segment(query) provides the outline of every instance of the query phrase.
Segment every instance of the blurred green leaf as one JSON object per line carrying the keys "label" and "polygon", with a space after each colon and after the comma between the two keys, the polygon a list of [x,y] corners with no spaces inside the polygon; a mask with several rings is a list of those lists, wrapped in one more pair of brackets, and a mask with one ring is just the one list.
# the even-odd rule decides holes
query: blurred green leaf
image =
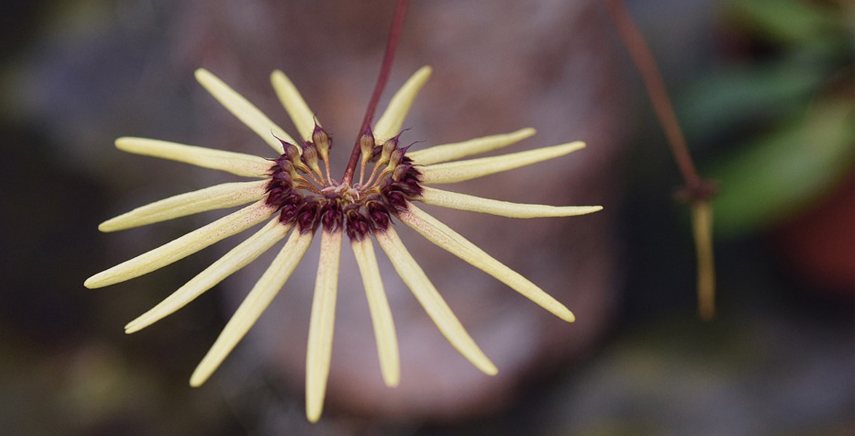
{"label": "blurred green leaf", "polygon": [[839,12],[835,13],[827,7],[800,0],[732,0],[729,5],[732,15],[737,19],[753,27],[756,31],[761,32],[770,38],[785,42],[799,43],[812,40],[822,33],[839,29],[844,21]]}
{"label": "blurred green leaf", "polygon": [[779,129],[741,147],[739,152],[703,173],[722,184],[722,193],[714,200],[716,233],[726,237],[739,235],[773,225],[804,208],[820,197],[853,170],[854,143],[853,103],[848,99],[827,101],[810,108],[800,120],[782,125]]}
{"label": "blurred green leaf", "polygon": [[815,88],[821,84],[825,77],[825,72],[814,66],[794,69],[792,65],[776,64],[763,67],[757,67],[733,69],[709,76],[693,87],[680,102],[679,111],[684,128],[693,140],[701,141],[706,138],[715,136],[742,123],[756,121],[759,117],[763,120],[770,120],[780,116],[790,115],[796,110],[803,108]]}

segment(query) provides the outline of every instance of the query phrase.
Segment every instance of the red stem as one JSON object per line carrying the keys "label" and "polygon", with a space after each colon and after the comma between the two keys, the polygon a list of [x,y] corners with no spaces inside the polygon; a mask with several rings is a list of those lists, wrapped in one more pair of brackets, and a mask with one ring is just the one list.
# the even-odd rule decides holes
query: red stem
{"label": "red stem", "polygon": [[713,319],[715,312],[715,277],[714,256],[712,244],[712,220],[713,212],[709,200],[715,193],[715,185],[699,177],[667,93],[664,82],[653,56],[642,34],[632,20],[622,0],[605,0],[606,4],[623,41],[643,79],[647,92],[659,121],[666,135],[667,140],[686,185],[680,194],[683,199],[691,201],[692,222],[698,262],[698,308],[700,316],[705,320]]}
{"label": "red stem", "polygon": [[645,41],[644,37],[631,18],[622,0],[605,0],[606,4],[616,25],[618,32],[626,47],[641,76],[657,117],[666,135],[667,140],[686,185],[686,195],[692,200],[704,200],[713,194],[713,188],[709,182],[703,180],[698,174],[687,146],[685,138],[678,122],[666,90],[664,82],[651,51]]}
{"label": "red stem", "polygon": [[361,126],[345,171],[341,183],[348,186],[352,181],[361,151],[360,146],[360,137],[365,134],[370,133],[370,125],[378,103],[389,77],[401,31],[404,23],[408,0],[398,0],[397,2],[392,25],[388,39],[381,68],[371,99],[369,103]]}

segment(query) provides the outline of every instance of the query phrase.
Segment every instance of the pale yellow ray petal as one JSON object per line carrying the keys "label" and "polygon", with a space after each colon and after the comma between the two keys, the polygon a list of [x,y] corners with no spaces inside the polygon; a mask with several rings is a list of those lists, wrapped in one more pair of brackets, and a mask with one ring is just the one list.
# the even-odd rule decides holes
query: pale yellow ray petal
{"label": "pale yellow ray petal", "polygon": [[392,227],[390,227],[383,232],[379,232],[374,235],[399,275],[449,342],[476,367],[488,375],[495,375],[498,371],[496,367],[482,351],[470,336],[415,260],[409,253]]}
{"label": "pale yellow ray petal", "polygon": [[533,150],[490,157],[430,165],[418,168],[422,174],[422,183],[429,184],[455,183],[513,169],[562,156],[583,148],[585,143],[576,142]]}
{"label": "pale yellow ray petal", "polygon": [[307,353],[306,376],[306,409],[307,417],[310,422],[317,422],[321,416],[331,361],[339,263],[343,231],[339,230],[332,232],[322,231],[321,249],[310,321]]}
{"label": "pale yellow ray petal", "polygon": [[426,165],[451,161],[476,154],[484,153],[511,145],[531,136],[537,132],[532,128],[526,128],[510,133],[487,136],[457,143],[453,143],[433,146],[429,148],[408,153],[407,155],[417,164]]}
{"label": "pale yellow ray petal", "polygon": [[175,262],[201,250],[229,236],[233,235],[257,224],[270,217],[276,211],[262,200],[213,222],[159,247],[95,275],[86,280],[84,284],[87,288],[99,288],[131,279],[145,274]]}
{"label": "pale yellow ray petal", "polygon": [[371,238],[366,238],[360,241],[352,240],[351,245],[360,271],[368,302],[377,344],[379,360],[384,381],[387,386],[394,387],[398,385],[400,377],[400,363],[398,346],[392,314],[385,292]]}
{"label": "pale yellow ray petal", "polygon": [[196,387],[202,385],[219,366],[222,362],[255,323],[283,286],[302,258],[311,243],[312,237],[311,233],[304,234],[294,231],[283,248],[241,304],[227,324],[211,348],[192,374],[189,385]]}
{"label": "pale yellow ray petal", "polygon": [[283,153],[283,147],[277,137],[292,144],[299,146],[287,133],[272,121],[254,105],[241,95],[207,70],[198,68],[195,73],[197,81],[201,84],[227,109],[240,120],[254,131],[278,153]]}
{"label": "pale yellow ray petal", "polygon": [[484,198],[447,191],[425,186],[419,200],[428,204],[454,209],[485,213],[514,218],[560,217],[586,214],[602,210],[602,206],[556,206],[533,204],[522,204]]}
{"label": "pale yellow ray petal", "polygon": [[271,81],[274,89],[278,97],[288,113],[301,136],[303,140],[310,141],[314,130],[315,123],[314,114],[309,107],[291,80],[281,70],[276,70],[271,75]]}
{"label": "pale yellow ray petal", "polygon": [[125,328],[125,332],[129,334],[140,330],[175,312],[232,274],[250,263],[283,238],[293,225],[280,223],[278,217],[271,221],[255,234],[231,250],[153,308],[129,323]]}
{"label": "pale yellow ray petal", "polygon": [[409,203],[407,211],[397,214],[401,220],[433,243],[489,274],[552,313],[568,322],[572,322],[576,319],[570,310],[527,279],[492,257],[447,226],[413,205]]}
{"label": "pale yellow ray petal", "polygon": [[99,230],[103,232],[111,232],[150,224],[211,210],[228,208],[246,204],[261,198],[266,194],[268,180],[222,184],[167,198],[135,209],[131,211],[106,221],[99,225]]}
{"label": "pale yellow ray petal", "polygon": [[399,133],[406,117],[409,112],[414,100],[423,86],[430,77],[432,70],[429,66],[424,66],[411,76],[408,80],[393,97],[390,102],[385,111],[375,125],[373,132],[375,137],[380,144]]}
{"label": "pale yellow ray petal", "polygon": [[240,176],[262,178],[268,177],[272,162],[261,157],[247,154],[231,152],[152,139],[131,137],[120,137],[115,142],[116,147],[123,151],[136,154],[172,160],[190,164],[201,167],[225,171]]}

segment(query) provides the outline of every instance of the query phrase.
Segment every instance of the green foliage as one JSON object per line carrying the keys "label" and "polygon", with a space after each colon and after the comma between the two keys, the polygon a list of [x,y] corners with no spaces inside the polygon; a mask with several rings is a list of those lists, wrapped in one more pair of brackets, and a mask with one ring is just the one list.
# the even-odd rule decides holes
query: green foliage
{"label": "green foliage", "polygon": [[806,106],[813,91],[821,84],[825,77],[825,73],[816,67],[796,68],[786,65],[769,65],[771,66],[749,68],[735,67],[723,72],[715,73],[696,85],[686,100],[691,103],[682,105],[686,108],[681,110],[683,125],[690,136],[690,142],[695,143],[739,127],[747,122],[757,121],[766,122],[782,117],[793,116]]}
{"label": "green foliage", "polygon": [[692,143],[717,140],[717,148],[725,154],[702,171],[705,177],[719,182],[722,190],[714,202],[716,235],[727,237],[738,236],[773,227],[819,200],[852,172],[855,153],[855,105],[852,98],[852,75],[855,68],[852,27],[843,3],[817,3],[804,0],[733,0],[728,3],[727,15],[760,51],[747,53],[758,57],[753,64],[739,64],[711,74],[689,93],[689,102],[681,114]]}
{"label": "green foliage", "polygon": [[777,129],[752,141],[739,151],[708,171],[708,176],[721,182],[723,192],[713,201],[716,212],[716,230],[724,236],[743,234],[755,229],[770,226],[809,205],[820,196],[841,181],[853,169],[853,140],[853,107],[851,101],[832,101],[810,108],[804,116],[792,122],[785,122]]}
{"label": "green foliage", "polygon": [[730,5],[734,18],[750,26],[752,30],[770,39],[785,43],[808,43],[828,32],[835,32],[845,25],[845,15],[827,8],[799,0],[735,0]]}

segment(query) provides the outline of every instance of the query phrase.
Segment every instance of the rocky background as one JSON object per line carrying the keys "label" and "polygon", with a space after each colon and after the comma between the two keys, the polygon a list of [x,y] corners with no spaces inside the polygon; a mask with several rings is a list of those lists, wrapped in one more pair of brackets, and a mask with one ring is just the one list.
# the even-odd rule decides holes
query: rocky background
{"label": "rocky background", "polygon": [[853,61],[851,5],[839,0],[635,0],[628,3],[657,56],[702,173],[721,182],[716,221],[720,316],[708,324],[695,317],[693,248],[686,211],[672,197],[681,182],[637,77],[604,7],[596,1],[413,1],[386,97],[420,66],[431,65],[435,70],[406,123],[405,139],[426,146],[534,126],[539,134],[515,146],[515,151],[583,139],[587,149],[557,160],[455,186],[454,190],[513,201],[559,204],[603,204],[605,211],[581,218],[518,220],[431,209],[438,217],[567,304],[577,314],[577,323],[566,325],[486,275],[402,229],[405,242],[470,332],[501,369],[497,377],[482,376],[446,343],[387,264],[381,262],[402,350],[402,385],[391,391],[382,384],[364,295],[350,254],[344,250],[331,377],[324,417],[317,425],[306,423],[303,407],[305,343],[317,251],[313,249],[252,332],[203,388],[187,387],[188,376],[270,259],[263,257],[174,315],[132,336],[121,329],[242,239],[239,235],[151,275],[97,291],[82,288],[84,278],[222,216],[219,211],[110,235],[97,233],[98,222],[150,201],[233,179],[223,174],[119,152],[111,144],[119,135],[143,136],[258,154],[270,150],[193,81],[193,70],[205,66],[249,98],[286,129],[293,131],[269,84],[270,70],[285,70],[337,140],[332,162],[342,168],[379,68],[393,1],[253,1],[7,0],[0,8],[0,294],[0,429],[10,435],[268,435],[847,435],[855,432],[855,305],[855,190],[853,186]]}

